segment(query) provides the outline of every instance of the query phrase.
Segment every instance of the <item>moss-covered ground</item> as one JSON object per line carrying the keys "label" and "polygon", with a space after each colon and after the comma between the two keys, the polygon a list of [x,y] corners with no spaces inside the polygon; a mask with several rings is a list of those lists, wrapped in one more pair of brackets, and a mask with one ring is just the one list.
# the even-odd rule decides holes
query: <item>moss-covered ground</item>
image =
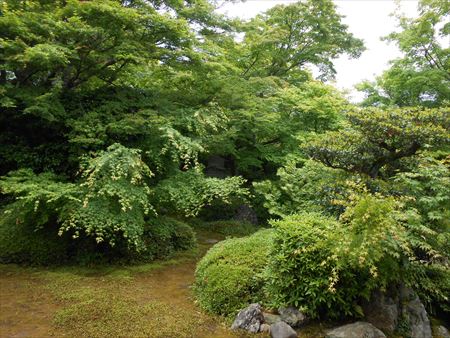
{"label": "moss-covered ground", "polygon": [[[0,265],[0,337],[184,337],[207,338],[246,337],[228,329],[229,325],[221,319],[204,313],[195,303],[190,287],[194,279],[195,264],[214,240],[224,239],[222,234],[201,231],[199,235],[200,244],[197,249],[181,253],[169,260],[133,266],[72,267],[22,267],[15,265]],[[306,336],[317,337],[317,329]]]}

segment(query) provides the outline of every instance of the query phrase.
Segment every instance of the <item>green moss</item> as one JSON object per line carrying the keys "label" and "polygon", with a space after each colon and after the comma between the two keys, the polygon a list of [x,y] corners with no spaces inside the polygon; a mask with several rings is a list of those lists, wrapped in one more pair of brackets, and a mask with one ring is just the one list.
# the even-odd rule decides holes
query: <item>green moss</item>
{"label": "green moss", "polygon": [[249,303],[256,301],[263,301],[264,296],[262,292],[264,284],[264,277],[263,272],[267,264],[272,236],[272,230],[262,230],[248,237],[235,239],[229,239],[219,243],[209,250],[205,256],[199,263],[196,270],[196,278],[194,288],[198,301],[203,308],[210,312],[222,315],[233,315]]}
{"label": "green moss", "polygon": [[137,287],[134,281],[110,275],[99,283],[98,279],[92,280],[73,276],[72,283],[72,289],[68,288],[65,278],[51,282],[52,291],[59,303],[63,304],[63,308],[55,314],[53,322],[57,329],[60,329],[72,336],[83,337],[193,337],[204,319],[200,314],[191,313],[186,309],[180,308],[162,301],[142,298],[146,291],[141,287]]}

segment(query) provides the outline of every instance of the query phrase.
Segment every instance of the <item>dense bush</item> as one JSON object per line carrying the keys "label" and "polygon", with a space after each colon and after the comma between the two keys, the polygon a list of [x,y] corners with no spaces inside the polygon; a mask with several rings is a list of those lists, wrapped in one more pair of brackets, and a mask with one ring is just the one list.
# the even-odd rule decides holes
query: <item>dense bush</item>
{"label": "dense bush", "polygon": [[270,301],[274,307],[292,305],[300,308],[312,318],[324,315],[335,318],[355,313],[354,303],[361,295],[361,283],[367,276],[357,274],[350,269],[339,270],[337,259],[331,249],[334,240],[333,235],[339,229],[340,225],[336,220],[316,213],[306,213],[287,217],[280,221],[272,222],[276,230],[268,270],[268,277],[267,290],[270,297]]}
{"label": "dense bush", "polygon": [[68,258],[67,247],[68,242],[67,238],[60,238],[57,233],[58,231],[56,227],[53,228],[37,229],[30,227],[29,223],[22,222],[12,215],[3,215],[0,218],[0,263],[23,263],[37,265],[59,263],[66,262]]}
{"label": "dense bush", "polygon": [[164,259],[170,257],[177,251],[187,250],[196,247],[196,238],[193,229],[187,224],[171,218],[162,216],[150,220],[145,224],[142,237],[143,245],[138,249],[130,249],[125,241],[120,242],[116,245],[112,247],[106,243],[97,243],[88,237],[82,237],[69,243],[73,257],[74,262],[86,265],[105,263],[131,263],[148,262],[157,259]]}
{"label": "dense bush", "polygon": [[196,238],[193,229],[185,223],[168,217],[159,217],[148,222],[145,227],[144,234],[145,249],[137,253],[137,258],[148,260],[164,258],[168,257],[176,251],[189,249],[196,246]]}
{"label": "dense bush", "polygon": [[307,213],[292,215],[273,223],[276,230],[268,272],[267,292],[274,306],[287,305],[299,306],[312,317],[320,317],[324,315],[332,318],[361,315],[360,301],[367,299],[374,290],[385,290],[391,285],[405,283],[419,291],[425,300],[443,304],[447,301],[448,284],[445,280],[449,272],[448,267],[432,260],[426,264],[417,257],[420,248],[422,257],[434,255],[441,257],[436,250],[438,246],[429,246],[426,241],[432,230],[424,226],[416,210],[408,209],[402,199],[369,192],[362,186],[355,183],[353,187],[353,194],[342,200],[333,201],[346,209],[337,219],[317,213]]}
{"label": "dense bush", "polygon": [[271,215],[282,217],[296,213],[311,211],[320,211],[325,210],[330,213],[336,214],[342,209],[332,203],[333,200],[342,196],[345,192],[345,179],[348,179],[349,175],[342,171],[329,168],[322,164],[311,160],[303,162],[302,167],[297,167],[296,163],[290,162],[278,170],[277,174],[278,180],[267,180],[253,183],[257,194],[263,197],[264,201],[263,205]]}
{"label": "dense bush", "polygon": [[159,217],[146,223],[143,238],[144,246],[139,250],[131,250],[124,241],[113,247],[106,243],[99,243],[87,236],[82,236],[74,239],[67,235],[58,236],[58,226],[50,227],[33,228],[30,223],[21,221],[8,214],[0,222],[0,263],[23,263],[35,265],[44,265],[68,263],[87,265],[103,263],[132,262],[140,262],[166,258],[172,255],[177,251],[190,249],[196,246],[196,238],[193,229],[185,223],[166,217]]}
{"label": "dense bush", "polygon": [[233,315],[249,303],[264,300],[263,290],[264,284],[264,271],[268,261],[273,232],[272,230],[262,230],[248,237],[235,239],[229,239],[219,243],[209,250],[205,256],[199,263],[196,269],[194,290],[201,307],[210,312],[223,315]]}
{"label": "dense bush", "polygon": [[[30,169],[22,169],[0,178],[0,196],[10,199],[1,214],[14,215],[16,222],[26,223],[26,227],[33,235],[35,229],[55,229],[60,236],[71,237],[76,254],[82,251],[88,261],[94,258],[93,252],[104,252],[101,257],[108,257],[115,253],[120,257],[126,256],[127,252],[134,257],[138,252],[149,258],[164,256],[163,251],[171,252],[178,247],[182,248],[192,241],[193,235],[192,229],[178,223],[165,222],[164,218],[156,217],[156,211],[151,201],[151,196],[157,195],[156,200],[162,200],[169,195],[163,187],[175,192],[176,182],[167,180],[158,185],[158,194],[154,194],[148,183],[154,175],[143,161],[139,150],[127,148],[119,144],[115,144],[91,158],[87,158],[81,169],[81,177],[77,183],[67,182],[64,177],[49,173],[34,174]],[[184,198],[190,206],[198,210],[208,203],[216,199],[228,200],[233,198],[234,194],[246,193],[246,189],[239,187],[242,181],[239,177],[228,180],[206,178],[199,172],[185,172],[184,175],[192,178],[190,187],[186,179],[180,180],[179,189],[184,184],[180,201]],[[227,182],[231,184],[222,196],[219,191]],[[13,233],[14,222],[8,222],[3,225],[10,226]],[[153,244],[160,248],[153,252]],[[169,247],[162,249],[165,242]],[[186,213],[190,211],[180,206]],[[171,210],[178,210],[172,206]]]}

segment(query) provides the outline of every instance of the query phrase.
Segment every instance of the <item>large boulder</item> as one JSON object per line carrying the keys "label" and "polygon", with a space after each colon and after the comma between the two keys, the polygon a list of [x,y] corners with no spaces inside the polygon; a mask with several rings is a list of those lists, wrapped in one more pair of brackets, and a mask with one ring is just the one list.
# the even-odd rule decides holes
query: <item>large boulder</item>
{"label": "large boulder", "polygon": [[371,300],[363,305],[363,308],[365,316],[365,320],[385,332],[391,334],[396,330],[398,324],[399,312],[400,312],[399,305],[398,295],[393,294],[389,293],[384,293],[377,291],[372,295]]}
{"label": "large boulder", "polygon": [[240,329],[248,331],[252,333],[256,333],[260,331],[261,324],[264,322],[264,317],[261,308],[259,304],[255,303],[250,305],[246,308],[240,311],[237,316],[231,327],[232,330]]}
{"label": "large boulder", "polygon": [[370,301],[363,305],[364,314],[367,321],[388,334],[392,334],[396,331],[400,331],[407,336],[413,338],[432,338],[430,322],[424,306],[415,292],[411,288],[401,285],[399,286],[391,287],[388,291],[383,293],[378,291],[373,294]]}
{"label": "large boulder", "polygon": [[294,307],[288,307],[286,308],[280,308],[279,307],[278,312],[280,315],[281,320],[293,327],[299,327],[303,325],[306,321],[306,316],[297,309]]}
{"label": "large boulder", "polygon": [[386,338],[383,332],[371,324],[367,322],[356,322],[356,323],[345,325],[334,329],[326,333],[326,338]]}
{"label": "large boulder", "polygon": [[408,331],[407,333],[410,338],[432,338],[432,334],[430,322],[428,315],[424,306],[417,295],[412,289],[404,287],[400,287],[400,302],[402,317],[407,323]]}
{"label": "large boulder", "polygon": [[290,326],[286,323],[282,321],[280,321],[270,326],[270,334],[272,338],[297,338],[298,336],[295,330]]}

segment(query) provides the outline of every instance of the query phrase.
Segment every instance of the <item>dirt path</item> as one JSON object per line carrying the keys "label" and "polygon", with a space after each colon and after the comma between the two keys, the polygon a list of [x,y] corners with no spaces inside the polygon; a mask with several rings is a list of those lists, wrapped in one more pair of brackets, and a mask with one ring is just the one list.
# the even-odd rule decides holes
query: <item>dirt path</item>
{"label": "dirt path", "polygon": [[200,253],[187,258],[182,256],[163,265],[153,264],[131,267],[122,267],[94,269],[80,268],[26,268],[9,265],[0,266],[0,337],[165,337],[173,337],[224,338],[239,337],[236,333],[230,331],[222,320],[205,314],[196,306],[190,287],[194,280],[195,263],[207,248],[204,237]]}

